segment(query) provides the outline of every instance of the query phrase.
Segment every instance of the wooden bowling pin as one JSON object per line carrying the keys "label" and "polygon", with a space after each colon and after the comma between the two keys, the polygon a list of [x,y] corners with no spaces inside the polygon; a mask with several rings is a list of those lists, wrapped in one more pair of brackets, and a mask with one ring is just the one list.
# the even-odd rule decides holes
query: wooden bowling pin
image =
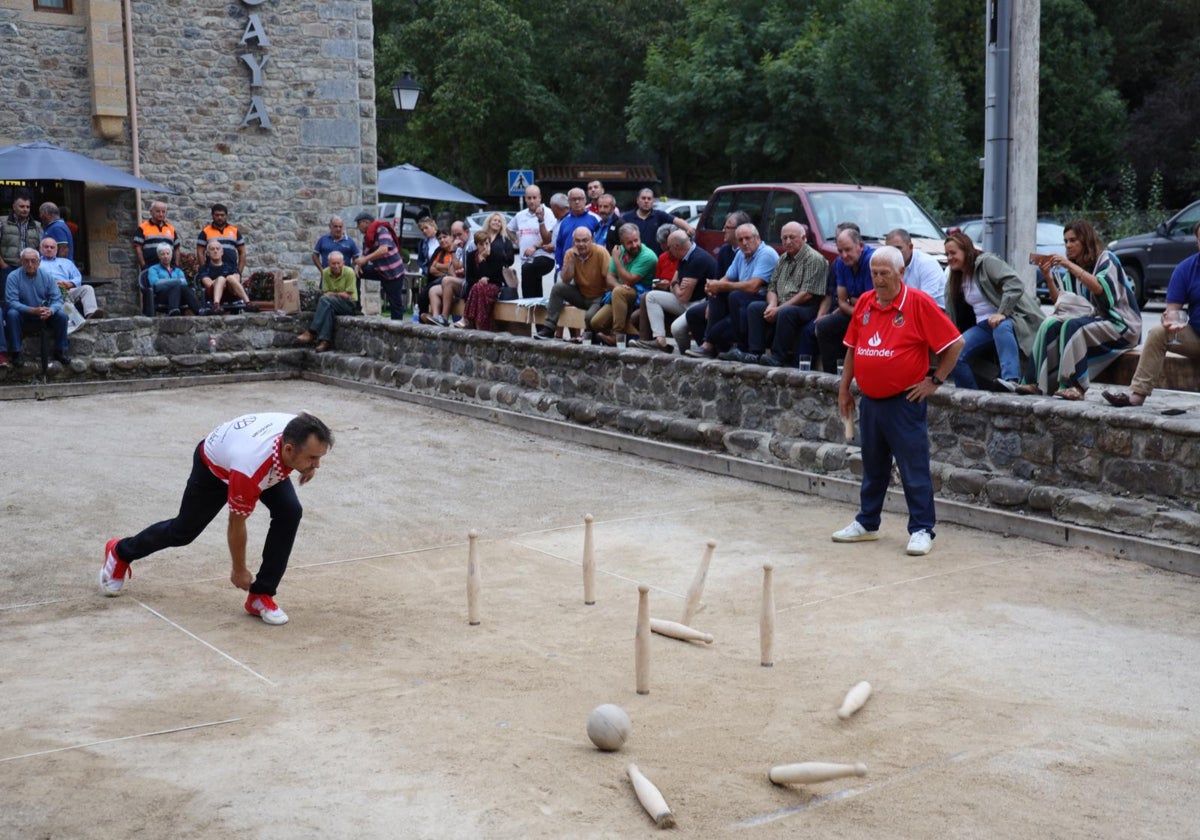
{"label": "wooden bowling pin", "polygon": [[702,559],[687,593],[684,610],[679,623],[690,626],[693,619],[699,607],[709,567],[716,544],[715,540],[709,539],[707,543]]}
{"label": "wooden bowling pin", "polygon": [[479,614],[480,572],[477,544],[477,533],[474,529],[469,534],[469,548],[467,586],[468,612],[469,625],[475,626],[480,624]]}
{"label": "wooden bowling pin", "polygon": [[868,681],[860,681],[846,695],[838,713],[839,718],[845,720],[861,709],[871,694],[872,688]]}
{"label": "wooden bowling pin", "polygon": [[709,645],[713,642],[713,636],[680,623],[660,619],[650,618],[650,627],[652,632],[669,637],[687,641],[699,641]]}
{"label": "wooden bowling pin", "polygon": [[768,775],[770,781],[776,784],[808,784],[827,781],[850,776],[864,776],[867,771],[866,765],[861,763],[851,764],[841,764],[821,762],[806,762],[793,764],[776,766],[770,769]]}
{"label": "wooden bowling pin", "polygon": [[773,667],[773,650],[775,619],[775,605],[773,591],[773,564],[763,564],[763,583],[760,619],[760,632],[761,666],[766,667]]}
{"label": "wooden bowling pin", "polygon": [[651,634],[648,595],[649,587],[642,583],[638,588],[639,595],[635,641],[636,692],[640,695],[650,694],[649,681],[650,655],[650,638]]}
{"label": "wooden bowling pin", "polygon": [[627,773],[633,785],[638,800],[659,828],[670,828],[675,826],[675,819],[673,814],[660,791],[639,769],[636,764],[631,763],[627,767]]}
{"label": "wooden bowling pin", "polygon": [[595,605],[595,566],[593,536],[593,515],[589,513],[584,516],[584,538],[582,568],[583,574],[584,601],[585,605]]}

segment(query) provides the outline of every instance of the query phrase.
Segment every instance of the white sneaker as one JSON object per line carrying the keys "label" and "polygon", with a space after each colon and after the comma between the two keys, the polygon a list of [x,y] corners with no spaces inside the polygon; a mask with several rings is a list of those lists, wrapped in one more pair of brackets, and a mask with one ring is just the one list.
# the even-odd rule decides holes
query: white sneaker
{"label": "white sneaker", "polygon": [[289,619],[286,613],[278,607],[271,596],[251,593],[246,600],[244,607],[247,613],[259,616],[265,623],[273,625],[282,625],[287,623]]}
{"label": "white sneaker", "polygon": [[920,530],[911,534],[906,551],[907,554],[917,556],[926,555],[930,552],[932,545],[932,536],[927,530]]}
{"label": "white sneaker", "polygon": [[856,520],[841,530],[832,533],[832,539],[834,542],[845,543],[865,541],[873,541],[879,539],[878,531],[869,531]]}

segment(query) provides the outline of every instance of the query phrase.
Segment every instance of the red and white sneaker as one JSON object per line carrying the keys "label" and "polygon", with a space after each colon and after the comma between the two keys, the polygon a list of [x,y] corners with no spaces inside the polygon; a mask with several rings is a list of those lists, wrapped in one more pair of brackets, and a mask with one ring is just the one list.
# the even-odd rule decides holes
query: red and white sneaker
{"label": "red and white sneaker", "polygon": [[282,625],[288,622],[288,616],[274,601],[272,596],[261,594],[251,593],[246,600],[244,607],[248,614],[259,616],[265,623],[273,625]]}
{"label": "red and white sneaker", "polygon": [[120,594],[126,580],[132,577],[130,564],[119,559],[116,554],[116,546],[119,541],[118,539],[112,539],[107,542],[104,557],[104,562],[99,573],[99,586],[101,591],[105,596],[114,597]]}

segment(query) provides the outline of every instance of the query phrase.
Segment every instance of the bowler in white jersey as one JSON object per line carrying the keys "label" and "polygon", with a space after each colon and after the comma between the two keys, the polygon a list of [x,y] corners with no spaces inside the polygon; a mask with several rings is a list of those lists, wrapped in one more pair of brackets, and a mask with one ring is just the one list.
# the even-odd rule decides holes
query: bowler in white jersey
{"label": "bowler in white jersey", "polygon": [[[191,473],[176,517],[148,527],[135,536],[108,540],[99,579],[100,591],[107,596],[118,596],[131,575],[130,563],[163,549],[191,544],[227,505],[229,510],[227,537],[232,562],[231,583],[249,592],[244,609],[269,624],[285,624],[289,618],[273,599],[286,568],[303,511],[289,477],[293,471],[298,473],[301,486],[310,481],[333,443],[332,433],[322,421],[310,414],[257,413],[240,416],[217,427],[195,448]],[[258,573],[253,577],[246,567],[247,519],[261,499],[271,516]]]}

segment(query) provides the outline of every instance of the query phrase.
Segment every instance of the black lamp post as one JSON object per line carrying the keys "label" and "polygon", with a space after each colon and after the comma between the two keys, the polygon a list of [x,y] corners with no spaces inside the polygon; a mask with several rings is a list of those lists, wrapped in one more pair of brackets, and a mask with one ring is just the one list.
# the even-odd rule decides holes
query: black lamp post
{"label": "black lamp post", "polygon": [[402,77],[392,84],[391,88],[396,109],[402,112],[410,112],[414,110],[422,89],[416,82],[410,70],[405,70]]}

